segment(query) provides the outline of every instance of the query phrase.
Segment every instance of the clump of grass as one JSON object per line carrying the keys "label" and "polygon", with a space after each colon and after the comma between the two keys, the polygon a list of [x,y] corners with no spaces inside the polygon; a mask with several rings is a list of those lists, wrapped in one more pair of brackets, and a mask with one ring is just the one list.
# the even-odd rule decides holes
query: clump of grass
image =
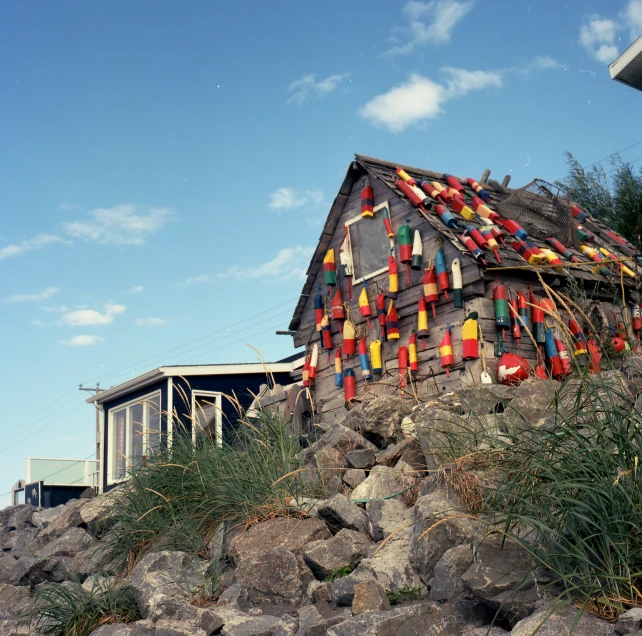
{"label": "clump of grass", "polygon": [[333,582],[340,578],[341,578],[350,574],[355,570],[356,566],[357,565],[351,564],[333,570],[324,580],[326,582]]}
{"label": "clump of grass", "polygon": [[300,441],[278,414],[263,411],[249,422],[241,422],[231,438],[219,444],[210,436],[202,434],[194,445],[190,435],[175,430],[171,449],[151,457],[147,464],[132,472],[126,485],[114,494],[115,501],[106,523],[110,529],[107,536],[115,563],[126,569],[132,568],[144,553],[151,549],[178,549],[205,556],[207,543],[220,523],[251,525],[255,521],[286,512],[286,502],[293,497],[313,497],[319,494],[320,485],[312,480],[302,466]]}
{"label": "clump of grass", "polygon": [[100,626],[115,623],[132,623],[142,618],[130,587],[126,585],[116,586],[106,578],[98,580],[91,590],[85,590],[78,582],[50,583],[36,590],[34,594],[34,603],[31,609],[21,616],[21,622],[29,624],[33,632],[55,636],[86,636]]}
{"label": "clump of grass", "polygon": [[412,587],[409,585],[405,585],[396,591],[390,590],[386,591],[386,594],[391,605],[395,605],[406,602],[420,600],[422,591],[421,587]]}

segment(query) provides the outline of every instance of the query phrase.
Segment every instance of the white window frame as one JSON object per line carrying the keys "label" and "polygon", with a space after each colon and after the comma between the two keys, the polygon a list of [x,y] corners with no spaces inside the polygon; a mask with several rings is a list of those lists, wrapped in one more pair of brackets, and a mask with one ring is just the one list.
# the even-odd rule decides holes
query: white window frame
{"label": "white window frame", "polygon": [[[128,477],[114,478],[115,466],[115,453],[114,414],[119,412],[124,409],[126,411],[125,426],[125,446],[127,454],[126,461],[126,467],[131,466],[131,456],[132,442],[131,438],[132,424],[130,420],[130,413],[129,408],[136,404],[143,404],[143,454],[147,454],[150,448],[149,439],[149,422],[150,408],[148,403],[155,398],[158,398],[159,408],[162,400],[161,390],[158,390],[153,392],[119,405],[108,411],[108,455],[106,463],[107,467],[107,484],[111,485],[125,481]],[[158,411],[162,416],[162,411]]]}
{"label": "white window frame", "polygon": [[192,440],[195,444],[197,435],[196,416],[196,397],[206,397],[215,398],[215,407],[217,410],[217,415],[215,429],[215,439],[216,443],[219,447],[222,446],[222,431],[223,417],[222,404],[223,394],[220,392],[200,390],[192,390],[191,397],[192,429]]}
{"label": "white window frame", "polygon": [[[345,223],[349,230],[349,226],[360,221],[367,222],[373,220],[375,215],[384,208],[388,208],[388,213],[390,216],[390,209],[387,201],[377,205],[373,209],[373,219],[365,219],[360,215],[356,216]],[[356,285],[364,281],[375,277],[389,270],[388,266],[380,269],[360,278],[353,280],[353,285]],[[354,257],[352,253],[352,235],[350,238],[350,246],[352,262],[354,263]],[[394,239],[390,239],[390,247],[394,249]]]}

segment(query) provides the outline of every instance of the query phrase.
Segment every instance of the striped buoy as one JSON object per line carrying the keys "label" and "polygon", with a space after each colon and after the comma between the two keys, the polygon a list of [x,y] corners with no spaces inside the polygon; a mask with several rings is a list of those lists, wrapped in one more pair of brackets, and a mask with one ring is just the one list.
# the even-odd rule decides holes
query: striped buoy
{"label": "striped buoy", "polygon": [[405,393],[403,390],[407,383],[408,370],[409,354],[407,347],[401,345],[398,349],[398,370],[400,378],[400,387],[402,390],[402,397],[405,397]]}
{"label": "striped buoy", "polygon": [[537,255],[533,253],[527,244],[523,241],[515,240],[510,243],[514,250],[525,260],[532,265],[539,265],[545,258],[542,254]]}
{"label": "striped buoy", "polygon": [[334,249],[332,248],[327,251],[323,261],[324,269],[324,283],[330,287],[330,293],[332,293],[332,288],[336,283],[336,269],[335,256]]}
{"label": "striped buoy", "polygon": [[372,375],[369,361],[368,356],[368,352],[365,339],[363,336],[359,341],[358,349],[359,361],[361,369],[362,378],[366,380],[372,380]]}
{"label": "striped buoy", "polygon": [[491,250],[494,254],[496,260],[498,264],[501,264],[501,260],[499,254],[499,246],[493,234],[490,226],[480,226],[479,231],[487,243],[487,248]]}
{"label": "striped buoy", "polygon": [[450,377],[450,369],[453,365],[454,361],[451,337],[451,329],[450,325],[447,325],[445,334],[440,343],[439,348],[441,363],[441,367],[446,369],[447,376]]}
{"label": "striped buoy", "polygon": [[426,180],[421,180],[420,185],[421,189],[429,195],[432,199],[438,203],[448,203],[447,199],[443,196],[441,192],[431,183]]}
{"label": "striped buoy", "polygon": [[395,185],[410,202],[413,206],[418,208],[431,207],[431,203],[425,193],[417,188],[410,185],[406,182],[400,179],[395,180]]}
{"label": "striped buoy", "polygon": [[348,285],[348,294],[351,301],[353,300],[352,289],[352,278],[354,274],[354,267],[352,254],[351,241],[348,226],[343,226],[344,236],[339,249],[339,256],[341,265],[340,270],[343,277],[347,279]]}
{"label": "striped buoy", "polygon": [[470,236],[481,249],[488,249],[488,242],[480,231],[474,225],[470,224],[463,224],[467,234]]}
{"label": "striped buoy", "polygon": [[580,243],[587,242],[591,243],[595,241],[595,236],[590,232],[578,223],[574,223],[575,230],[575,234],[577,239]]}
{"label": "striped buoy", "polygon": [[591,373],[597,373],[601,372],[601,354],[597,345],[593,339],[589,338],[587,341],[587,345],[589,353],[590,362],[590,366],[589,366]]}
{"label": "striped buoy", "polygon": [[394,239],[394,234],[391,222],[389,209],[386,204],[382,209],[382,213],[384,224],[385,229],[389,239]]}
{"label": "striped buoy", "polygon": [[459,193],[463,194],[465,190],[462,184],[457,178],[452,175],[448,174],[443,174],[442,177],[450,187],[454,189]]}
{"label": "striped buoy", "polygon": [[498,277],[496,277],[494,282],[493,291],[493,295],[496,327],[499,329],[509,329],[511,326],[507,294],[505,286],[500,281]]}
{"label": "striped buoy", "polygon": [[370,317],[372,314],[367,293],[367,283],[364,281],[364,285],[359,297],[358,301],[360,313],[362,317],[366,318],[368,327],[370,330]]}
{"label": "striped buoy", "polygon": [[572,250],[567,248],[559,241],[553,237],[549,237],[545,239],[549,246],[555,251],[566,259],[572,262],[581,262],[574,254]]}
{"label": "striped buoy", "polygon": [[410,267],[414,270],[422,270],[423,249],[423,245],[420,233],[417,229],[414,233]]}
{"label": "striped buoy", "polygon": [[363,218],[372,218],[374,213],[374,196],[370,181],[366,175],[365,181],[365,185],[361,192],[361,214]]}
{"label": "striped buoy", "polygon": [[476,193],[484,202],[489,203],[491,198],[489,192],[482,188],[482,187],[478,182],[471,178],[467,178],[466,181],[472,188]]}
{"label": "striped buoy", "polygon": [[449,193],[451,196],[451,207],[457,212],[464,218],[469,221],[473,220],[475,218],[475,214],[471,208],[466,205],[465,201],[461,195],[454,189],[450,189]]}
{"label": "striped buoy", "polygon": [[396,174],[405,182],[412,186],[416,186],[417,184],[416,180],[409,175],[405,170],[398,166],[397,166],[395,170]]}
{"label": "striped buoy", "polygon": [[458,228],[458,224],[451,213],[442,205],[436,204],[433,209],[438,215],[440,219],[448,228],[453,229]]}
{"label": "striped buoy", "polygon": [[410,276],[409,269],[412,258],[412,245],[411,232],[409,224],[409,219],[406,219],[404,224],[399,227],[398,234],[398,239],[400,260],[402,264],[405,264],[407,277],[407,284],[410,285]]}
{"label": "striped buoy", "polygon": [[318,358],[319,352],[318,345],[315,343],[312,347],[312,351],[310,359],[309,376],[309,385],[314,386],[315,381],[317,372],[318,362]]}
{"label": "striped buoy", "polygon": [[437,285],[437,281],[435,268],[431,259],[428,267],[425,271],[422,280],[424,296],[426,303],[430,303],[433,315],[436,319],[435,303],[439,301],[439,297]]}
{"label": "striped buoy", "polygon": [[521,291],[517,291],[517,308],[520,319],[520,322],[525,328],[530,329],[528,304],[525,295]]}
{"label": "striped buoy", "polygon": [[493,226],[490,226],[492,234],[498,242],[502,244],[503,247],[506,247],[506,244],[504,240],[505,236],[505,234],[501,228],[496,225],[491,225]]}
{"label": "striped buoy", "polygon": [[529,240],[525,240],[524,242],[533,255],[539,258],[540,263],[544,263],[547,260],[540,249],[533,241]]}
{"label": "striped buoy", "polygon": [[529,288],[529,299],[531,306],[531,313],[532,333],[535,340],[538,344],[545,344],[544,319],[544,315],[540,306],[540,301],[534,294],[530,285]]}
{"label": "striped buoy", "polygon": [[545,349],[546,357],[548,361],[551,374],[555,379],[559,379],[562,374],[562,368],[556,345],[554,336],[552,330],[546,326],[545,331]]}
{"label": "striped buoy", "polygon": [[324,315],[321,325],[322,329],[321,332],[321,338],[323,347],[328,353],[333,349],[332,338],[330,321],[328,315]]}
{"label": "striped buoy", "polygon": [[379,291],[376,300],[376,305],[379,325],[380,327],[380,337],[383,341],[385,338],[386,319],[385,300],[385,296],[383,291]]}
{"label": "striped buoy", "polygon": [[459,258],[454,258],[451,264],[451,268],[453,281],[454,308],[463,308],[463,285],[461,271],[461,263]]}
{"label": "striped buoy", "polygon": [[464,360],[476,359],[479,357],[478,344],[478,312],[471,312],[464,321],[462,328],[462,356]]}
{"label": "striped buoy", "polygon": [[343,354],[347,356],[348,360],[350,359],[350,355],[354,355],[356,350],[356,330],[354,324],[350,319],[345,321],[343,332],[343,337],[342,350]]}
{"label": "striped buoy", "polygon": [[634,246],[621,236],[617,233],[611,230],[605,230],[605,233],[611,238],[617,242],[631,252],[632,254],[636,254],[638,250]]}
{"label": "striped buoy", "polygon": [[507,230],[508,232],[522,242],[528,238],[528,234],[519,224],[512,220],[500,218],[495,221]]}
{"label": "striped buoy", "polygon": [[316,294],[313,299],[313,303],[315,319],[315,325],[316,331],[320,333],[322,330],[322,321],[325,313],[324,308],[324,302],[323,297],[320,292],[320,284],[319,287],[319,293]]}
{"label": "striped buoy", "polygon": [[527,361],[521,356],[511,353],[505,352],[500,358],[497,365],[497,378],[502,385],[515,386],[520,384],[529,377],[530,372],[530,368]]}
{"label": "striped buoy", "polygon": [[553,266],[556,271],[563,271],[564,267],[562,262],[553,251],[547,248],[541,248],[540,250],[547,260],[549,264]]}
{"label": "striped buoy", "polygon": [[408,342],[409,364],[410,370],[414,372],[418,372],[418,362],[417,339],[417,334],[413,331],[410,336]]}
{"label": "striped buoy", "polygon": [[304,387],[310,387],[309,373],[310,375],[310,357],[306,356],[302,370],[302,383]]}
{"label": "striped buoy", "polygon": [[[619,265],[624,274],[632,278],[635,278],[635,273],[624,264],[625,263],[620,262]],[[617,260],[617,256],[611,253],[604,247],[600,247],[599,252],[604,255],[608,259],[613,260]]]}
{"label": "striped buoy", "polygon": [[382,357],[381,353],[382,345],[382,340],[374,340],[370,345],[370,353],[372,365],[372,369],[373,373],[380,374],[382,371]]}
{"label": "striped buoy", "polygon": [[442,245],[442,241],[438,240],[438,246],[434,260],[437,277],[439,292],[445,294],[446,299],[449,299],[448,291],[449,287],[449,282]]}
{"label": "striped buoy", "polygon": [[517,299],[511,298],[508,302],[510,314],[511,322],[511,326],[512,336],[518,346],[520,346],[521,336],[521,328],[519,315],[518,310]]}
{"label": "striped buoy", "polygon": [[637,335],[639,340],[639,332],[642,331],[642,310],[640,306],[640,303],[636,301],[632,305],[632,313],[631,311],[632,319],[632,329]]}
{"label": "striped buoy", "polygon": [[498,213],[494,211],[485,205],[483,201],[477,196],[473,196],[471,204],[472,209],[476,214],[482,218],[490,221],[494,221],[500,218]]}
{"label": "striped buoy", "polygon": [[571,204],[571,212],[574,218],[578,219],[579,222],[582,223],[589,217],[588,213],[581,208],[575,204]]}
{"label": "striped buoy", "polygon": [[387,295],[389,298],[396,299],[398,294],[399,289],[398,276],[398,268],[397,263],[395,257],[391,254],[388,258],[389,280]]}
{"label": "striped buoy", "polygon": [[570,375],[572,370],[569,353],[567,348],[565,344],[561,339],[555,338],[555,343],[562,371],[562,378]]}
{"label": "striped buoy", "polygon": [[335,355],[334,363],[335,369],[335,387],[343,387],[343,369],[341,353],[341,348],[337,348]]}
{"label": "striped buoy", "polygon": [[447,188],[446,188],[440,183],[434,180],[432,183],[433,186],[439,193],[440,198],[447,204],[451,204],[452,198]]}
{"label": "striped buoy", "polygon": [[386,326],[387,340],[399,339],[399,333],[397,312],[392,299],[389,303],[389,308],[386,317]]}
{"label": "striped buoy", "polygon": [[477,245],[474,240],[467,235],[467,233],[458,235],[459,241],[466,247],[474,259],[484,265],[486,265],[484,258],[484,254],[480,248]]}
{"label": "striped buoy", "polygon": [[418,313],[417,336],[421,339],[422,343],[422,350],[425,349],[425,340],[429,337],[429,333],[428,316],[426,302],[424,298],[420,297],[418,304]]}
{"label": "striped buoy", "polygon": [[341,291],[339,286],[337,286],[334,291],[330,298],[330,305],[331,309],[332,319],[338,321],[339,325],[339,331],[342,332],[342,322],[345,318],[345,312],[342,300]]}
{"label": "striped buoy", "polygon": [[571,332],[574,342],[575,349],[574,356],[582,367],[587,365],[589,361],[588,352],[588,347],[585,335],[579,324],[573,319],[569,319],[568,323],[570,332]]}
{"label": "striped buoy", "polygon": [[346,408],[355,397],[356,393],[356,380],[353,368],[347,367],[344,371],[344,397]]}

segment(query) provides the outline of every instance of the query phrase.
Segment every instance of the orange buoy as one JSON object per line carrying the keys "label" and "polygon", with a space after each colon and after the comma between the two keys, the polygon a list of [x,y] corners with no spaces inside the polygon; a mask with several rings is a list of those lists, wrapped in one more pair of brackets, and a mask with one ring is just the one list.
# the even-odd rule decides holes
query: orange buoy
{"label": "orange buoy", "polygon": [[372,314],[369,302],[367,291],[367,284],[364,282],[364,286],[359,296],[358,302],[359,306],[360,313],[362,317],[366,318],[368,327],[370,330],[370,317]]}
{"label": "orange buoy", "polygon": [[391,299],[389,303],[389,308],[386,317],[386,324],[387,340],[399,339],[399,333],[397,312],[393,302]]}
{"label": "orange buoy", "polygon": [[478,344],[478,312],[471,312],[464,321],[462,329],[462,356],[464,360],[476,359],[479,357]]}
{"label": "orange buoy", "polygon": [[310,383],[309,381],[310,367],[310,357],[306,356],[302,370],[302,383],[304,387],[309,387]]}
{"label": "orange buoy", "polygon": [[451,335],[451,328],[449,324],[446,328],[446,332],[440,343],[439,347],[441,362],[441,367],[446,369],[447,376],[450,377],[450,369],[454,363]]}

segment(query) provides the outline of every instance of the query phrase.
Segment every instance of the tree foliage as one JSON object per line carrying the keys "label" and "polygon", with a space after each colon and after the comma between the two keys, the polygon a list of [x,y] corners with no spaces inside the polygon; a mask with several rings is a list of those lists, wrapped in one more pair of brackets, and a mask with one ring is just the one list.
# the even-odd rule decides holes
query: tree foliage
{"label": "tree foliage", "polygon": [[608,172],[600,165],[596,165],[587,170],[581,166],[571,153],[567,151],[566,156],[569,172],[559,185],[566,190],[573,201],[585,209],[592,215],[614,229],[639,248],[641,247],[642,227],[642,167],[636,171],[633,165],[623,161],[618,155],[611,160],[611,168]]}

